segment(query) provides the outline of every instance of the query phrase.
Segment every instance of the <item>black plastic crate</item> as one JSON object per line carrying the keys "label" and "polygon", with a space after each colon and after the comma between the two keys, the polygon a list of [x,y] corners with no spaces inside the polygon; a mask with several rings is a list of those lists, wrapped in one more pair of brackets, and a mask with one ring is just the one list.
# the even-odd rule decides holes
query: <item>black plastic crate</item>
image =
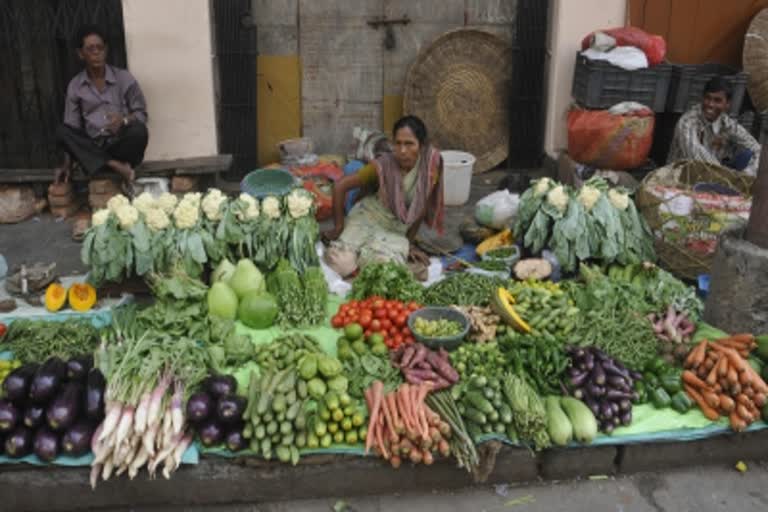
{"label": "black plastic crate", "polygon": [[653,67],[631,71],[613,65],[605,61],[591,60],[577,53],[572,90],[572,94],[575,100],[583,106],[592,109],[607,109],[618,103],[626,101],[633,101],[646,105],[655,112],[664,112],[671,80],[672,66],[661,64]]}
{"label": "black plastic crate", "polygon": [[709,64],[687,65],[673,65],[672,77],[667,104],[667,111],[678,113],[685,112],[689,108],[702,100],[704,87],[709,80],[716,76],[723,76],[730,82],[733,88],[730,113],[735,116],[739,115],[744,98],[748,74],[722,64],[710,63]]}

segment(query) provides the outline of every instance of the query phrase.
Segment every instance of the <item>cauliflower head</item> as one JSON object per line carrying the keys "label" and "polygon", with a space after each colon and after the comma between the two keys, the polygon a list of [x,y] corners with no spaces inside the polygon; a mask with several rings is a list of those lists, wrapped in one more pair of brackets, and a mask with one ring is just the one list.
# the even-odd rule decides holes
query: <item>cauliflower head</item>
{"label": "cauliflower head", "polygon": [[617,209],[623,211],[628,207],[629,203],[629,195],[625,192],[621,192],[614,189],[608,190],[608,198],[611,204]]}
{"label": "cauliflower head", "polygon": [[564,213],[568,205],[569,197],[562,185],[557,185],[556,187],[550,190],[547,194],[547,202],[552,205],[555,206],[560,213]]}
{"label": "cauliflower head", "polygon": [[262,201],[262,211],[268,218],[272,219],[276,219],[281,216],[280,207],[280,200],[273,196],[269,196]]}
{"label": "cauliflower head", "polygon": [[156,202],[153,196],[148,192],[144,192],[133,199],[133,206],[140,212],[146,214],[147,211],[155,207]]}
{"label": "cauliflower head", "polygon": [[115,213],[118,219],[121,228],[126,229],[130,229],[135,223],[139,218],[139,212],[133,205],[127,204],[119,207]]}
{"label": "cauliflower head", "polygon": [[578,201],[582,204],[586,211],[590,211],[598,200],[601,194],[600,190],[588,185],[584,185],[581,189],[578,196]]}
{"label": "cauliflower head", "polygon": [[108,208],[100,209],[93,213],[92,218],[92,222],[91,220],[93,226],[98,226],[104,224],[108,219],[111,213]]}
{"label": "cauliflower head", "polygon": [[307,192],[301,189],[294,189],[287,197],[287,205],[290,216],[295,219],[303,217],[309,214],[314,203],[313,197]]}
{"label": "cauliflower head", "polygon": [[182,201],[186,201],[198,208],[199,208],[202,200],[202,193],[198,192],[190,192],[183,195]]}
{"label": "cauliflower head", "polygon": [[164,210],[160,208],[152,208],[145,212],[145,222],[151,231],[162,231],[168,227],[170,223],[170,219]]}
{"label": "cauliflower head", "polygon": [[155,201],[156,206],[160,208],[168,215],[172,214],[178,202],[177,196],[167,192],[163,192]]}
{"label": "cauliflower head", "polygon": [[228,198],[219,189],[213,188],[206,194],[202,201],[201,205],[206,217],[212,221],[220,220],[223,215],[223,206]]}
{"label": "cauliflower head", "polygon": [[552,186],[552,181],[549,177],[545,177],[536,181],[534,187],[534,196],[538,197],[548,192]]}
{"label": "cauliflower head", "polygon": [[241,221],[249,221],[258,218],[260,212],[259,203],[251,194],[241,193],[238,198],[236,216]]}
{"label": "cauliflower head", "polygon": [[122,206],[130,205],[130,202],[128,198],[121,194],[118,194],[109,199],[107,203],[107,208],[113,213],[117,213],[117,210]]}
{"label": "cauliflower head", "polygon": [[180,229],[188,229],[194,227],[197,223],[199,216],[199,210],[197,205],[192,201],[187,201],[185,197],[177,206],[174,211],[173,215],[176,227]]}

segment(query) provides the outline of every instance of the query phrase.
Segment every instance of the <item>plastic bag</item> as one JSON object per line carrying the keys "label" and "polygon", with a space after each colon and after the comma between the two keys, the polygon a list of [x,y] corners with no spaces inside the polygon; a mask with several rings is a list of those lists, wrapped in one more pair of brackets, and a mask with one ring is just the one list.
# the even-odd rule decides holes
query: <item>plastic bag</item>
{"label": "plastic bag", "polygon": [[518,194],[511,193],[507,190],[501,190],[490,194],[478,201],[475,207],[475,220],[482,225],[498,229],[502,229],[510,226],[517,212],[520,198]]}
{"label": "plastic bag", "polygon": [[20,222],[32,216],[36,213],[36,198],[33,188],[28,186],[10,186],[2,185],[0,188],[0,224],[13,223]]}
{"label": "plastic bag", "polygon": [[661,36],[648,33],[636,27],[618,27],[620,28],[607,29],[594,32],[585,37],[582,42],[582,50],[592,47],[597,42],[598,49],[606,50],[605,38],[602,36],[609,36],[615,40],[615,46],[632,46],[640,49],[646,54],[650,67],[659,64],[664,60],[666,53],[666,40]]}
{"label": "plastic bag", "polygon": [[634,70],[648,68],[648,59],[644,52],[638,48],[630,47],[618,47],[608,51],[601,51],[591,48],[582,52],[582,55],[591,60],[602,60],[626,70]]}
{"label": "plastic bag", "polygon": [[655,120],[654,113],[649,109],[645,108],[621,115],[615,115],[606,110],[592,110],[572,109],[568,115],[568,153],[575,161],[601,169],[623,170],[640,167],[646,162],[652,145]]}

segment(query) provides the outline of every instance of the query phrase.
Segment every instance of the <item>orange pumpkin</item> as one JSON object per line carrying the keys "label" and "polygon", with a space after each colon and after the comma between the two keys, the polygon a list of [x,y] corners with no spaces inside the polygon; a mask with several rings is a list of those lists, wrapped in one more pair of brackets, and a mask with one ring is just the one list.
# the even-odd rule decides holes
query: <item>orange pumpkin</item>
{"label": "orange pumpkin", "polygon": [[60,283],[52,283],[47,288],[45,294],[45,299],[44,301],[46,309],[51,312],[55,312],[61,309],[66,301],[67,297],[67,291]]}
{"label": "orange pumpkin", "polygon": [[68,299],[70,307],[76,311],[83,312],[90,310],[94,305],[96,301],[96,290],[90,285],[86,283],[73,283],[68,290]]}

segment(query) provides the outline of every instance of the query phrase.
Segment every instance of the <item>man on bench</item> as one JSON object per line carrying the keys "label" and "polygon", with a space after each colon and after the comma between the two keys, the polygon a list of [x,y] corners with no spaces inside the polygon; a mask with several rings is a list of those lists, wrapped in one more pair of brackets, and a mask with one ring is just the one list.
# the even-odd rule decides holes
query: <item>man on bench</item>
{"label": "man on bench", "polygon": [[72,170],[72,159],[76,161],[89,177],[104,169],[112,170],[120,176],[129,187],[135,176],[134,167],[141,163],[148,140],[146,102],[138,82],[128,71],[105,64],[108,50],[104,33],[96,26],[85,26],[79,30],[76,42],[79,56],[86,68],[71,80],[67,90],[63,124],[57,129],[57,139],[65,151],[65,160],[63,165],[55,170],[55,182],[68,181]]}

